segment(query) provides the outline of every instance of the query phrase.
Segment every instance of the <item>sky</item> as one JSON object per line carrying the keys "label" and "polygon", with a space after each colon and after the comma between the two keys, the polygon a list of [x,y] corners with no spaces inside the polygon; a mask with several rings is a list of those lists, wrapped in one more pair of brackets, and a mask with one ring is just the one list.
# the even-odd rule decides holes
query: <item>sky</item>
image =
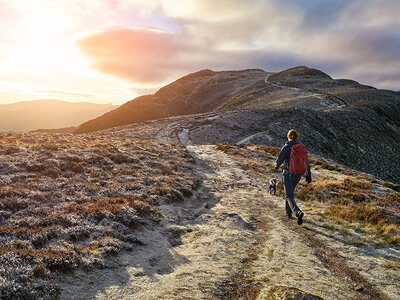
{"label": "sky", "polygon": [[88,102],[122,104],[138,96],[155,92],[159,88],[189,73],[208,68],[216,71],[256,68],[268,71],[278,71],[301,65],[319,69],[336,78],[347,78],[380,88],[400,90],[400,0],[164,0],[0,0],[0,104],[40,99],[56,99],[73,102]]}

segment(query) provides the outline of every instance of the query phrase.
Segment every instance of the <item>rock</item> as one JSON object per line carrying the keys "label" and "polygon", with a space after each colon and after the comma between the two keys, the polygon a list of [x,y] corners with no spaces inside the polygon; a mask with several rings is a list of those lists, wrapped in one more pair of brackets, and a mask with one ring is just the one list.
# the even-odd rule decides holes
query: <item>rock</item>
{"label": "rock", "polygon": [[268,300],[278,300],[276,299],[285,300],[322,300],[324,299],[318,296],[314,295],[313,295],[293,287],[275,286],[269,292],[265,299]]}
{"label": "rock", "polygon": [[361,285],[356,285],[354,288],[355,291],[359,291],[359,292],[364,290],[364,287]]}

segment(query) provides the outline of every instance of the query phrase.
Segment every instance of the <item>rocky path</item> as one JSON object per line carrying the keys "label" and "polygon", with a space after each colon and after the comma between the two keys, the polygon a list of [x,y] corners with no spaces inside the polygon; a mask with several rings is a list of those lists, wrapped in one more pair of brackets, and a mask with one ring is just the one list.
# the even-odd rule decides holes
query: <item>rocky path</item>
{"label": "rocky path", "polygon": [[272,74],[268,74],[265,79],[265,82],[268,84],[276,86],[276,87],[290,90],[294,91],[295,94],[290,98],[293,99],[298,99],[312,97],[319,99],[319,101],[321,108],[328,109],[341,109],[346,107],[347,105],[345,101],[337,97],[332,97],[334,96],[327,97],[327,95],[323,93],[316,93],[295,87],[293,87],[282,85],[268,81],[268,77]]}
{"label": "rocky path", "polygon": [[196,195],[182,205],[167,205],[161,208],[167,220],[162,226],[150,228],[140,233],[138,237],[145,244],[137,247],[130,252],[116,256],[105,269],[78,272],[63,279],[61,299],[270,299],[277,299],[283,295],[300,295],[313,299],[386,299],[357,272],[348,267],[344,259],[314,234],[316,225],[306,216],[303,226],[298,226],[296,221],[284,218],[284,204],[281,198],[274,197],[266,193],[266,184],[246,174],[232,158],[210,145],[187,146],[197,161],[199,175],[203,180],[203,187]]}

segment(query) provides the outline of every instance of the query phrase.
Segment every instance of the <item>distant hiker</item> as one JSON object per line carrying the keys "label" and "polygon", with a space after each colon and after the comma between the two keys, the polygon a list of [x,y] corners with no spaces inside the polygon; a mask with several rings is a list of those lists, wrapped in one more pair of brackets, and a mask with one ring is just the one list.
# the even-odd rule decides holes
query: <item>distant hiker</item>
{"label": "distant hiker", "polygon": [[269,183],[269,193],[272,194],[272,191],[275,196],[276,194],[276,186],[277,182],[276,178],[272,178]]}
{"label": "distant hiker", "polygon": [[282,149],[277,159],[275,168],[278,169],[284,162],[283,177],[283,181],[286,197],[286,214],[288,218],[292,217],[293,212],[297,218],[297,222],[300,226],[303,222],[303,218],[304,214],[297,205],[294,199],[294,191],[301,178],[302,174],[306,176],[306,182],[311,183],[311,173],[305,146],[301,144],[297,141],[299,137],[298,133],[292,129],[287,134],[288,141]]}

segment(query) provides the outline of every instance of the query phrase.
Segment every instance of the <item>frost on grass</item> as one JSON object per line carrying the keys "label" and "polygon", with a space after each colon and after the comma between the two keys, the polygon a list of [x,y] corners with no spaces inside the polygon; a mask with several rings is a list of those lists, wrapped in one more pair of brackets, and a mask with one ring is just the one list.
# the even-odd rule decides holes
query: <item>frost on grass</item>
{"label": "frost on grass", "polygon": [[0,133],[0,299],[57,298],[58,290],[51,279],[58,274],[78,267],[89,268],[105,266],[109,256],[124,251],[128,251],[143,243],[135,237],[135,232],[145,225],[156,225],[163,217],[157,206],[168,203],[179,202],[190,196],[200,183],[194,172],[194,160],[182,145],[150,141],[132,140],[124,130],[116,133],[110,132],[77,136],[65,134],[15,133]]}

